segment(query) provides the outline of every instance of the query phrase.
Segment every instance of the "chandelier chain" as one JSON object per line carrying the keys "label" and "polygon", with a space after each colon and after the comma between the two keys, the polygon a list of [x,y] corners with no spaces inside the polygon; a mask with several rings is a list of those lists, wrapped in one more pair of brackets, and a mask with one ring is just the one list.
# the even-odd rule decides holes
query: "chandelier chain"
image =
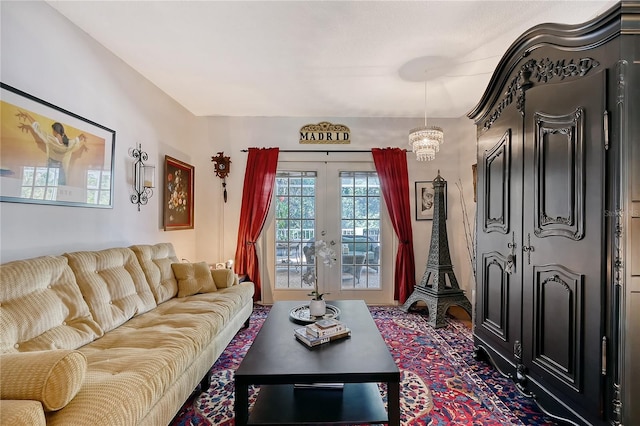
{"label": "chandelier chain", "polygon": [[426,72],[425,72],[424,91],[424,126],[427,127],[427,85]]}

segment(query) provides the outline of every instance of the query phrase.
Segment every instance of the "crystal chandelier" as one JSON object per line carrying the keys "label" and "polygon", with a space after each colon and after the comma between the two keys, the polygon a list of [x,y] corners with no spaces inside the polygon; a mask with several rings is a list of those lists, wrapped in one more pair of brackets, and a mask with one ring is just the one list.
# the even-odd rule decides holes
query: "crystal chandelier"
{"label": "crystal chandelier", "polygon": [[416,155],[417,161],[430,161],[435,159],[435,155],[439,150],[440,146],[444,141],[444,134],[442,128],[434,126],[427,127],[427,111],[426,107],[427,103],[427,83],[425,77],[425,111],[424,126],[419,127],[411,130],[409,134],[409,144]]}
{"label": "crystal chandelier", "polygon": [[411,146],[413,151],[416,155],[418,161],[432,160],[435,158],[435,154],[439,151],[440,144],[443,144],[443,131],[440,127],[432,126],[431,127],[423,126],[411,130],[409,136],[409,143]]}

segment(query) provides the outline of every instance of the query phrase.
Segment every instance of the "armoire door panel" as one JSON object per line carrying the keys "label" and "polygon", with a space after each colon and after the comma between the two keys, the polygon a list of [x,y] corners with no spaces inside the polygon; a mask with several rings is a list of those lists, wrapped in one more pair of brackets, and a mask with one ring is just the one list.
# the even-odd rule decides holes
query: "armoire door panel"
{"label": "armoire door panel", "polygon": [[584,227],[584,200],[585,188],[584,184],[585,166],[584,149],[583,108],[578,108],[568,115],[553,115],[542,112],[535,112],[534,167],[534,199],[535,219],[534,230],[536,236],[541,237],[556,235],[578,240],[583,237]]}
{"label": "armoire door panel", "polygon": [[522,171],[523,118],[515,102],[504,108],[489,128],[485,129],[478,138],[478,202],[476,210],[478,227],[477,244],[483,248],[476,258],[477,281],[476,286],[476,310],[474,334],[483,341],[483,347],[488,347],[500,356],[494,357],[506,360],[511,366],[500,366],[504,374],[515,374],[515,366],[519,361],[519,356],[514,356],[514,347],[522,340],[521,333],[522,310],[518,308],[522,300],[521,257],[514,255],[516,247],[521,247],[522,223]]}
{"label": "armoire door panel", "polygon": [[495,145],[484,154],[483,159],[483,163],[485,171],[485,179],[482,187],[485,204],[483,223],[485,232],[500,232],[504,234],[509,232],[510,191],[511,177],[510,179],[511,167],[511,147],[512,143],[511,132],[509,128]]}
{"label": "armoire door panel", "polygon": [[600,72],[569,82],[535,85],[525,93],[524,177],[523,209],[523,327],[523,363],[528,367],[528,374],[545,388],[596,418],[603,403],[602,380],[602,338],[605,333],[605,307],[606,257],[604,212],[605,208],[605,153],[603,135],[603,118],[606,81],[606,72]]}
{"label": "armoire door panel", "polygon": [[507,261],[506,257],[497,252],[483,254],[482,282],[481,318],[481,326],[486,329],[500,339],[507,342],[508,334],[509,286],[509,275],[506,271],[506,265]]}
{"label": "armoire door panel", "polygon": [[548,373],[578,392],[582,390],[580,372],[581,368],[583,317],[584,313],[583,304],[583,276],[568,270],[560,265],[534,266],[533,332],[534,338],[532,344],[533,362]]}

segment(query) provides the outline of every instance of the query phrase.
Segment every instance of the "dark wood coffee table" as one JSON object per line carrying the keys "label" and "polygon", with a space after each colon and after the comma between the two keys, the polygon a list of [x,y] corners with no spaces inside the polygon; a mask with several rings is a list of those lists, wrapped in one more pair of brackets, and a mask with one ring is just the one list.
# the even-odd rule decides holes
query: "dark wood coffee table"
{"label": "dark wood coffee table", "polygon": [[[340,318],[352,331],[351,337],[310,348],[296,340],[293,333],[295,328],[304,326],[293,322],[289,318],[290,311],[305,302],[276,302],[249,350],[235,373],[235,425],[329,423],[335,424],[346,423],[354,424],[377,423],[400,424],[400,373],[364,301],[329,301],[341,310]],[[294,389],[293,384],[345,382],[343,390],[305,389]],[[250,385],[259,385],[260,389],[254,406],[250,414],[248,408],[248,390]],[[388,414],[378,390],[377,383],[387,383]]]}

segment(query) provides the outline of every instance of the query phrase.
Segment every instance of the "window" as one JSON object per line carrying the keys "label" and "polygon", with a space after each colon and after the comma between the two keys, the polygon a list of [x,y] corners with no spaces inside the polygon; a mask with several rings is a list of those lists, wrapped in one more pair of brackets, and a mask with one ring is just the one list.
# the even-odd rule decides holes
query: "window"
{"label": "window", "polygon": [[303,284],[302,279],[304,268],[309,267],[303,259],[303,249],[305,244],[314,240],[316,225],[316,184],[317,176],[316,172],[291,172],[281,171],[276,174],[275,199],[275,222],[276,236],[275,240],[276,262],[276,288],[280,289],[293,288],[310,288],[310,286]]}
{"label": "window", "polygon": [[[267,303],[278,300],[307,300],[314,283],[303,283],[303,278],[307,272],[316,272],[319,291],[329,294],[326,300],[351,299],[363,299],[366,303],[383,304],[393,302],[393,256],[395,244],[392,227],[381,194],[379,180],[372,161],[323,161],[280,161],[276,175],[274,193],[270,212],[260,244],[259,254],[266,264],[262,299]],[[332,247],[336,254],[336,263],[331,266],[318,264],[310,249],[317,239],[322,239]]]}
{"label": "window", "polygon": [[[380,230],[381,196],[379,180],[376,172],[352,172],[340,172],[341,224],[341,246],[343,275],[342,282],[342,289],[357,289],[361,288],[370,289],[380,287]],[[352,272],[346,275],[345,271]]]}

